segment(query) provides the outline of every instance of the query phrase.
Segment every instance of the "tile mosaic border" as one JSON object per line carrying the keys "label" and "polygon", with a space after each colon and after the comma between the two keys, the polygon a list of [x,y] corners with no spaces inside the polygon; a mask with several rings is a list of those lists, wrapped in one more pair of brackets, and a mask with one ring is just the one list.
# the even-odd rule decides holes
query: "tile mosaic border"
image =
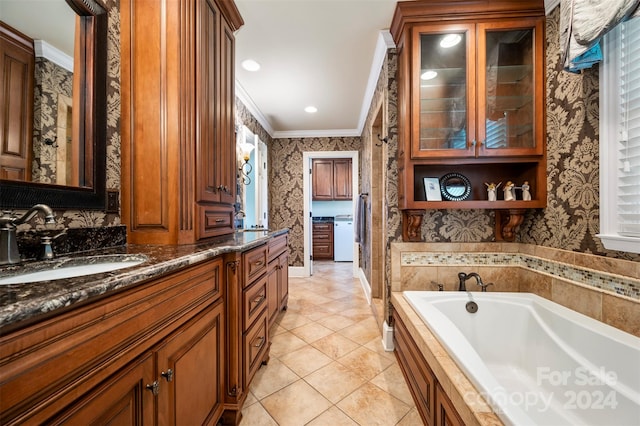
{"label": "tile mosaic border", "polygon": [[518,253],[485,252],[477,253],[467,252],[445,253],[401,252],[400,266],[442,266],[447,265],[508,266],[516,266],[547,274],[552,276],[577,282],[617,294],[640,300],[640,280],[609,273],[602,272],[550,260],[526,254]]}

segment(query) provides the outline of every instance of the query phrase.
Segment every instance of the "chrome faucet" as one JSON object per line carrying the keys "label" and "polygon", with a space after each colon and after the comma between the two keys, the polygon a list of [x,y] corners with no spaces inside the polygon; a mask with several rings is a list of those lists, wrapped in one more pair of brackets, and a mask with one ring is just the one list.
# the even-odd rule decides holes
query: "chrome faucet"
{"label": "chrome faucet", "polygon": [[55,224],[55,217],[53,211],[49,206],[42,204],[36,204],[28,210],[25,214],[20,217],[15,216],[11,211],[3,211],[0,217],[0,265],[13,264],[17,264],[21,262],[20,254],[17,245],[16,226],[28,221],[39,211],[45,215],[45,224]]}
{"label": "chrome faucet", "polygon": [[458,273],[459,283],[459,291],[467,291],[466,286],[466,280],[471,278],[475,278],[477,283],[481,288],[481,292],[486,292],[486,288],[491,285],[493,285],[492,283],[484,284],[481,278],[478,274],[474,272],[467,274],[463,272]]}

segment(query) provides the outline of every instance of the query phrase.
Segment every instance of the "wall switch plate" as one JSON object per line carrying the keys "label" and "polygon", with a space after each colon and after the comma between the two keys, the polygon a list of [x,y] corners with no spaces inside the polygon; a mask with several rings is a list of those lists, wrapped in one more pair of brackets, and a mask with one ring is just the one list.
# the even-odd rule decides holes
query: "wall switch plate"
{"label": "wall switch plate", "polygon": [[119,213],[119,191],[117,190],[107,190],[107,199],[106,212],[109,213]]}

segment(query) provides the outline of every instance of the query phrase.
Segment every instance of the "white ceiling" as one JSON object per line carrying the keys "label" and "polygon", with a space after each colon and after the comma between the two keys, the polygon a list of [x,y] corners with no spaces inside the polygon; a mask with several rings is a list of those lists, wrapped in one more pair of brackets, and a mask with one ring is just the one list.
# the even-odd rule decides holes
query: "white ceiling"
{"label": "white ceiling", "polygon": [[[363,105],[374,55],[381,31],[389,28],[397,0],[235,0],[246,24],[236,33],[236,64],[237,94],[252,111],[273,137],[288,137],[322,135],[341,136],[358,136],[368,105]],[[251,73],[241,68],[240,63],[249,57],[262,65],[259,71]],[[308,104],[317,107],[318,111],[312,115],[303,111]]]}
{"label": "white ceiling", "polygon": [[[382,58],[376,56],[376,44],[382,52],[393,43],[388,33],[397,0],[234,0],[246,24],[236,33],[236,93],[262,125],[274,137],[345,136],[359,136],[368,111],[373,89],[377,80]],[[244,59],[252,59],[261,64],[261,70],[252,73],[243,69],[240,65]],[[559,0],[544,0],[548,11],[558,4]],[[307,105],[315,105],[318,111],[312,115],[303,111]],[[383,42],[381,34],[387,35]]]}

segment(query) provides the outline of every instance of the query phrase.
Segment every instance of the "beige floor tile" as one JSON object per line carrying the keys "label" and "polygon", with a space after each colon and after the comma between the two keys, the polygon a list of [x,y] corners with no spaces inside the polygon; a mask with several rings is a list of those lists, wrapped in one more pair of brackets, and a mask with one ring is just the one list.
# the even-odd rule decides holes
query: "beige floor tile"
{"label": "beige floor tile", "polygon": [[257,403],[249,406],[244,405],[242,412],[243,416],[238,426],[278,426],[278,424],[269,414],[264,408],[261,404]]}
{"label": "beige floor tile", "polygon": [[339,409],[337,407],[333,406],[309,423],[308,422],[307,426],[357,426],[359,425],[355,422]]}
{"label": "beige floor tile", "polygon": [[401,420],[396,426],[415,426],[422,425],[423,422],[416,408],[412,408]]}
{"label": "beige floor tile", "polygon": [[382,343],[382,337],[383,336],[379,335],[364,345],[363,346],[393,361],[396,361],[395,352],[393,351],[386,351]]}
{"label": "beige floor tile", "polygon": [[393,361],[379,354],[364,347],[360,347],[342,357],[337,359],[337,361],[367,380],[371,380],[372,379],[391,365]]}
{"label": "beige floor tile", "polygon": [[290,425],[295,426],[304,425],[328,409],[332,404],[317,391],[303,380],[299,380],[283,389],[263,399],[261,402],[265,409],[276,421],[281,426],[285,426]]}
{"label": "beige floor tile", "polygon": [[258,400],[261,400],[265,397],[281,389],[300,379],[293,371],[276,358],[272,357],[267,366],[259,369],[254,378],[250,386],[251,391]]}
{"label": "beige floor tile", "polygon": [[343,365],[337,362],[333,362],[305,377],[306,381],[326,398],[332,402],[336,403],[366,382],[366,380]]}
{"label": "beige floor tile", "polygon": [[356,323],[352,320],[344,316],[337,314],[332,315],[328,315],[323,318],[317,320],[318,323],[326,327],[335,331],[340,330]]}
{"label": "beige floor tile", "polygon": [[335,405],[361,425],[374,425],[387,426],[394,425],[400,421],[409,411],[411,407],[372,384],[368,382]]}
{"label": "beige floor tile", "polygon": [[243,407],[247,407],[257,402],[259,402],[253,393],[254,392],[249,391]]}
{"label": "beige floor tile", "polygon": [[333,359],[337,359],[358,348],[358,344],[347,338],[336,333],[335,333],[313,342],[312,345]]}
{"label": "beige floor tile", "polygon": [[297,328],[290,330],[290,332],[302,339],[307,343],[311,343],[333,333],[332,330],[317,323],[313,322]]}
{"label": "beige floor tile", "polygon": [[381,338],[381,335],[374,323],[373,325],[369,323],[365,320],[350,326],[338,331],[338,333],[361,345],[363,345],[367,343],[376,337]]}
{"label": "beige floor tile", "polygon": [[270,352],[271,355],[277,357],[290,353],[306,345],[307,343],[301,339],[290,332],[286,332],[280,334],[273,337]]}
{"label": "beige floor tile", "polygon": [[302,326],[313,321],[303,315],[293,312],[286,311],[282,317],[277,320],[279,326],[285,328],[286,330],[290,330]]}
{"label": "beige floor tile", "polygon": [[412,406],[414,405],[411,394],[401,370],[397,363],[394,363],[371,380],[370,382],[381,388],[383,390],[409,405]]}
{"label": "beige floor tile", "polygon": [[300,377],[304,377],[324,366],[332,362],[332,359],[314,347],[308,345],[281,357],[278,359]]}

